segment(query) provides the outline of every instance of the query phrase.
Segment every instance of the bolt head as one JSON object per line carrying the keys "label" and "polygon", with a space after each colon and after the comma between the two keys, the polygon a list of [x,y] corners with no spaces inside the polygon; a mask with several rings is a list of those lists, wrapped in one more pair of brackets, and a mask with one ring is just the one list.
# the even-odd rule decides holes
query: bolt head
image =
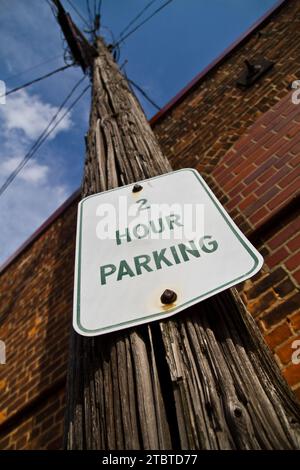
{"label": "bolt head", "polygon": [[135,183],[132,189],[132,192],[135,193],[136,193],[142,190],[143,188],[140,184],[136,183],[136,185]]}
{"label": "bolt head", "polygon": [[175,302],[177,298],[177,294],[173,291],[169,289],[166,289],[161,296],[160,299],[162,303],[167,305]]}

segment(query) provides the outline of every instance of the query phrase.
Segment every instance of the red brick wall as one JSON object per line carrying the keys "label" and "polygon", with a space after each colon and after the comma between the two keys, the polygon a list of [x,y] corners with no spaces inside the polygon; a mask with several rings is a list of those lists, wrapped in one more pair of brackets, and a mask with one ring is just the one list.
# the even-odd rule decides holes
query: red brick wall
{"label": "red brick wall", "polygon": [[45,450],[56,450],[62,447],[63,426],[65,407],[65,396],[64,387],[57,391],[44,400],[37,406],[29,413],[24,413],[21,419],[14,420],[12,424],[6,427],[6,431],[2,436],[0,442],[0,448],[7,450],[22,450],[27,449],[36,450],[40,449]]}
{"label": "red brick wall", "polygon": [[292,103],[290,92],[276,105],[262,116],[244,135],[225,156],[211,174],[229,200],[227,204],[229,210],[237,208],[239,214],[243,215],[253,229],[262,224],[270,217],[272,213],[287,203],[295,194],[299,188],[300,164],[300,107]]}
{"label": "red brick wall", "polygon": [[[243,298],[249,310],[257,320],[270,346],[274,351],[285,376],[300,398],[300,366],[291,363],[293,341],[300,338],[300,294],[299,290],[300,278],[300,225],[299,204],[292,204],[300,190],[300,105],[293,105],[290,92],[276,105],[259,119],[219,162],[217,167],[212,171],[208,179],[228,211],[247,235],[255,238],[255,243],[266,259],[264,269],[251,280],[246,281],[243,290]],[[284,211],[285,207],[290,207],[289,211]]]}
{"label": "red brick wall", "polygon": [[0,366],[0,448],[27,448],[31,446],[37,449],[60,447],[62,434],[62,414],[68,345],[68,335],[71,323],[75,232],[76,220],[76,208],[74,204],[65,212],[27,249],[2,273],[1,281],[0,339],[4,340],[6,345],[6,364]]}

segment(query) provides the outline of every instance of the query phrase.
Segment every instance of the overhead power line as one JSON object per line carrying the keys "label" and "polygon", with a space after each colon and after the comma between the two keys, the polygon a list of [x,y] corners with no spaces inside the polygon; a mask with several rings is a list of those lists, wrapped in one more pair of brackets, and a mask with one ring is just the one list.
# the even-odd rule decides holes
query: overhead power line
{"label": "overhead power line", "polygon": [[67,0],[67,1],[79,18],[85,23],[88,28],[90,28],[91,25],[89,23],[79,9],[75,6],[71,0]]}
{"label": "overhead power line", "polygon": [[100,17],[101,13],[102,5],[102,0],[99,0],[98,3],[98,8],[97,13]]}
{"label": "overhead power line", "polygon": [[30,81],[24,84],[14,88],[10,90],[4,94],[0,96],[0,98],[7,96],[20,90],[28,87],[42,80],[54,75],[55,74],[65,70],[68,68],[72,67],[74,64],[68,64],[66,65],[61,67],[55,70],[37,78]]}
{"label": "overhead power line", "polygon": [[124,35],[127,30],[143,15],[145,11],[151,7],[157,0],[151,0],[139,13],[135,16],[121,32],[119,36],[119,39]]}
{"label": "overhead power line", "polygon": [[3,184],[0,188],[0,196],[2,195],[23,168],[47,139],[60,123],[70,112],[77,103],[90,87],[90,84],[86,87],[83,90],[73,102],[69,106],[61,116],[56,120],[58,116],[61,112],[67,102],[81,83],[82,83],[86,76],[83,76],[75,85],[65,99],[44,130],[40,135],[29,151],[18,165],[15,170],[11,173]]}
{"label": "overhead power line", "polygon": [[131,30],[124,36],[120,38],[119,39],[115,45],[114,43],[114,47],[117,47],[142,26],[146,23],[163,9],[173,1],[174,0],[167,0],[166,2],[157,9],[150,15],[140,23],[134,28]]}
{"label": "overhead power line", "polygon": [[127,79],[129,82],[131,84],[140,92],[149,103],[159,111],[162,109],[154,102],[154,101],[142,88],[142,87],[137,84],[132,80],[128,78]]}
{"label": "overhead power line", "polygon": [[93,17],[90,6],[89,0],[86,0],[86,5],[88,13],[88,14],[90,21],[91,25],[93,22]]}

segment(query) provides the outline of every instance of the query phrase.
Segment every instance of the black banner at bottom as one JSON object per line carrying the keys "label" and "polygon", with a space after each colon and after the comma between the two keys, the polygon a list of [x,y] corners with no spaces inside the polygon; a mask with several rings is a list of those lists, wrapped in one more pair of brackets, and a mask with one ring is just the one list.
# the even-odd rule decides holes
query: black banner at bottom
{"label": "black banner at bottom", "polygon": [[2,451],[0,454],[0,464],[8,464],[20,461],[23,467],[26,463],[42,465],[47,464],[51,465],[64,462],[78,465],[83,464],[84,470],[88,470],[100,466],[124,466],[127,468],[135,468],[142,465],[166,465],[191,466],[195,467],[207,463],[214,463],[223,465],[236,463],[238,465],[246,463],[251,465],[251,462],[269,463],[274,459],[278,463],[287,464],[289,458],[293,459],[296,457],[295,452],[291,451],[182,451],[86,451]]}

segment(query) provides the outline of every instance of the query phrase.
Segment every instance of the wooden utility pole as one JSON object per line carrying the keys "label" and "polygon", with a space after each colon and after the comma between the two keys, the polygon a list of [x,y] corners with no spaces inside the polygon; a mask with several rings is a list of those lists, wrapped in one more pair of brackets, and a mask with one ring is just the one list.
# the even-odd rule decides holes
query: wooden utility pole
{"label": "wooden utility pole", "polygon": [[[295,449],[300,447],[300,421],[299,406],[281,374],[254,321],[243,305],[235,289],[229,289],[166,320],[98,337],[83,337],[72,331],[67,392],[65,440],[67,449]],[[92,102],[86,152],[82,197],[168,172],[172,169],[162,153],[142,109],[101,38],[98,38],[94,47],[96,51],[91,65],[92,83]]]}

